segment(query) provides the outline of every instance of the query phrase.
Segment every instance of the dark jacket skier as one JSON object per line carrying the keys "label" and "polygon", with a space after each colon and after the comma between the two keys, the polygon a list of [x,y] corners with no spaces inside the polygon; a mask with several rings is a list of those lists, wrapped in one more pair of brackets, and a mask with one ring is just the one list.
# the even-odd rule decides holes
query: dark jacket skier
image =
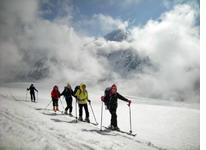
{"label": "dark jacket skier", "polygon": [[118,105],[117,99],[118,101],[118,99],[128,102],[129,107],[131,102],[131,101],[121,95],[117,92],[117,87],[114,83],[111,87],[107,88],[106,87],[105,94],[105,95],[101,97],[101,100],[104,102],[108,109],[111,115],[111,123],[110,128],[114,130],[119,130],[118,126],[117,125],[117,116],[116,112]]}
{"label": "dark jacket skier", "polygon": [[35,91],[38,92],[38,91],[34,86],[32,83],[29,88],[26,89],[30,91],[31,101],[34,102],[35,102],[36,98],[35,95]]}
{"label": "dark jacket skier", "polygon": [[65,109],[65,113],[66,115],[69,108],[69,115],[72,115],[72,107],[73,109],[72,104],[72,99],[73,101],[72,96],[74,96],[74,93],[72,89],[70,84],[68,82],[67,86],[66,86],[61,94],[62,97],[62,94],[65,98],[67,105],[67,107]]}

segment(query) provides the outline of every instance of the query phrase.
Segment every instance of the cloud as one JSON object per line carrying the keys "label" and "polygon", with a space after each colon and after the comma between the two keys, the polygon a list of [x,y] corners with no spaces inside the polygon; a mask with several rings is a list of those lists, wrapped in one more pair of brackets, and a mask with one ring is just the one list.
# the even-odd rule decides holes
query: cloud
{"label": "cloud", "polygon": [[[151,81],[148,83],[146,82],[149,87],[153,87],[153,91],[159,95],[160,91],[161,91],[163,97],[170,98],[183,99],[187,96],[188,100],[190,96],[194,95],[198,96],[198,92],[199,88],[198,84],[199,80],[199,40],[199,31],[195,24],[195,13],[193,9],[188,5],[178,5],[172,10],[164,14],[160,17],[159,21],[150,20],[146,25],[141,28],[140,27],[136,27],[131,30],[131,33],[133,33],[133,43],[136,48],[142,53],[149,56],[152,61],[156,63],[159,67],[159,71],[155,72],[151,72],[151,78],[147,81]],[[140,77],[144,79],[144,76]],[[145,77],[148,79],[148,76]]]}
{"label": "cloud", "polygon": [[[85,82],[93,87],[97,84],[103,87],[107,86],[112,83],[116,82],[120,91],[124,91],[128,95],[135,95],[147,97],[153,97],[178,100],[192,100],[194,101],[199,99],[199,40],[199,32],[198,28],[195,24],[196,16],[196,10],[188,5],[178,5],[173,9],[161,15],[158,20],[149,20],[144,26],[137,26],[129,29],[130,33],[128,39],[120,42],[108,41],[102,38],[94,39],[96,38],[87,36],[76,30],[76,23],[72,22],[72,12],[70,11],[62,15],[56,16],[52,19],[47,18],[41,13],[49,13],[41,10],[41,2],[34,0],[26,0],[10,1],[1,1],[0,10],[0,72],[0,81],[8,81],[25,80],[31,73],[43,70],[48,82],[56,83],[72,81],[70,83],[74,85],[80,82]],[[115,64],[111,68],[109,60],[106,56],[131,49],[133,55],[143,58],[148,56],[151,61],[152,65],[156,66],[156,70],[145,67],[143,72],[139,72],[135,70],[127,77],[119,75],[115,68]],[[89,20],[81,20],[82,27],[88,26],[105,33],[109,32],[115,29],[124,29],[128,28],[128,22],[101,14],[97,14],[92,16]],[[123,59],[119,58],[119,60],[129,60]],[[72,10],[68,4],[69,9]]]}
{"label": "cloud", "polygon": [[81,28],[86,28],[86,30],[90,29],[90,31],[92,31],[103,34],[108,33],[114,30],[119,29],[125,30],[128,26],[128,21],[124,21],[120,19],[114,18],[113,17],[102,14],[95,14],[90,18],[87,17],[80,21],[78,24],[80,24]]}
{"label": "cloud", "polygon": [[[75,82],[84,77],[86,81],[102,74],[101,65],[88,53],[84,49],[83,44],[92,38],[82,36],[80,33],[76,32],[65,17],[64,15],[57,17],[52,21],[42,18],[42,11],[39,15],[39,3],[35,0],[31,0],[24,2],[24,0],[20,0],[18,1],[3,1],[1,6],[0,15],[1,13],[0,21],[1,19],[0,26],[1,31],[0,38],[1,52],[0,50],[1,63],[0,67],[1,73],[0,77],[1,81],[15,80],[30,79],[28,76],[33,72],[40,70],[48,70],[47,75],[55,81],[64,79],[67,80],[71,79]],[[88,72],[86,69],[94,68],[94,72]],[[40,61],[42,65],[38,66]],[[92,64],[89,62],[95,62]],[[85,74],[82,72],[86,71]]]}
{"label": "cloud", "polygon": [[110,5],[114,5],[119,6],[119,7],[124,8],[128,7],[132,5],[135,5],[143,1],[144,0],[126,0],[119,2],[121,1],[115,0],[108,0]]}

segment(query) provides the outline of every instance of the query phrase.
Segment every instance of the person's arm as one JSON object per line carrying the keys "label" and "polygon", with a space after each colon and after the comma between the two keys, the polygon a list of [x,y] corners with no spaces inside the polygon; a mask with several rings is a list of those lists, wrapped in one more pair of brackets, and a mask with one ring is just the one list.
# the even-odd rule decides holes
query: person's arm
{"label": "person's arm", "polygon": [[60,96],[65,95],[65,88],[60,95]]}
{"label": "person's arm", "polygon": [[77,98],[78,99],[80,91],[78,90],[80,89],[78,89],[75,94],[75,96],[74,94],[75,98]]}
{"label": "person's arm", "polygon": [[51,92],[51,98],[53,98],[53,89]]}
{"label": "person's arm", "polygon": [[59,99],[61,95],[58,89],[58,97]]}
{"label": "person's arm", "polygon": [[39,91],[34,87],[34,89],[37,93]]}
{"label": "person's arm", "polygon": [[72,96],[76,98],[74,91],[71,89],[70,88],[71,94]]}
{"label": "person's arm", "polygon": [[118,93],[117,92],[117,97],[122,100],[128,102],[128,105],[130,108],[131,100],[129,100]]}
{"label": "person's arm", "polygon": [[128,102],[128,99],[118,93],[117,92],[117,97],[122,100]]}
{"label": "person's arm", "polygon": [[91,101],[88,97],[88,91],[87,93],[87,97],[86,97],[88,102],[89,102],[90,105],[91,103]]}
{"label": "person's arm", "polygon": [[28,90],[28,91],[32,88],[30,87],[26,89]]}

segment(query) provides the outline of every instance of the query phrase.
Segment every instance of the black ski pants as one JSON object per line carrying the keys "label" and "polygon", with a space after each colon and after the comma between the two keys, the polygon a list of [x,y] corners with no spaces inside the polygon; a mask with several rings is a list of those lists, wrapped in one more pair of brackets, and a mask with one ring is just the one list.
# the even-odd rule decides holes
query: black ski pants
{"label": "black ski pants", "polygon": [[111,125],[115,127],[117,127],[117,116],[116,112],[117,108],[112,108],[114,109],[109,109],[111,116]]}
{"label": "black ski pants", "polygon": [[57,106],[58,108],[58,99],[52,98],[53,104],[53,106]]}
{"label": "black ski pants", "polygon": [[66,102],[67,106],[65,109],[65,111],[68,111],[68,108],[70,113],[71,113],[73,108],[72,105],[72,97],[65,97]]}
{"label": "black ski pants", "polygon": [[33,102],[35,102],[36,98],[35,97],[35,92],[30,92],[31,100]]}
{"label": "black ski pants", "polygon": [[88,105],[86,104],[79,104],[79,117],[82,117],[82,112],[83,106],[85,111],[86,117],[86,118],[90,118],[89,117]]}

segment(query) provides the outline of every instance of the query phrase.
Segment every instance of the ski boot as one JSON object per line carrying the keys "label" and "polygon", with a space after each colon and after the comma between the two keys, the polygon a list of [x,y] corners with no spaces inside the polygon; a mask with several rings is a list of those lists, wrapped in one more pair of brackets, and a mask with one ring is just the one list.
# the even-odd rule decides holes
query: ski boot
{"label": "ski boot", "polygon": [[89,118],[85,118],[85,122],[91,123],[90,122]]}
{"label": "ski boot", "polygon": [[66,115],[69,113],[66,111],[63,113]]}
{"label": "ski boot", "polygon": [[71,112],[69,112],[69,116],[73,117],[71,116],[73,116]]}
{"label": "ski boot", "polygon": [[113,130],[114,130],[114,126],[113,125],[110,125],[109,124],[108,129]]}
{"label": "ski boot", "polygon": [[120,131],[119,127],[117,126],[113,128],[113,130]]}
{"label": "ski boot", "polygon": [[53,110],[55,113],[56,111],[55,106],[54,105]]}
{"label": "ski boot", "polygon": [[82,117],[79,117],[78,119],[79,121],[83,121]]}
{"label": "ski boot", "polygon": [[59,111],[58,106],[56,107],[56,111]]}

